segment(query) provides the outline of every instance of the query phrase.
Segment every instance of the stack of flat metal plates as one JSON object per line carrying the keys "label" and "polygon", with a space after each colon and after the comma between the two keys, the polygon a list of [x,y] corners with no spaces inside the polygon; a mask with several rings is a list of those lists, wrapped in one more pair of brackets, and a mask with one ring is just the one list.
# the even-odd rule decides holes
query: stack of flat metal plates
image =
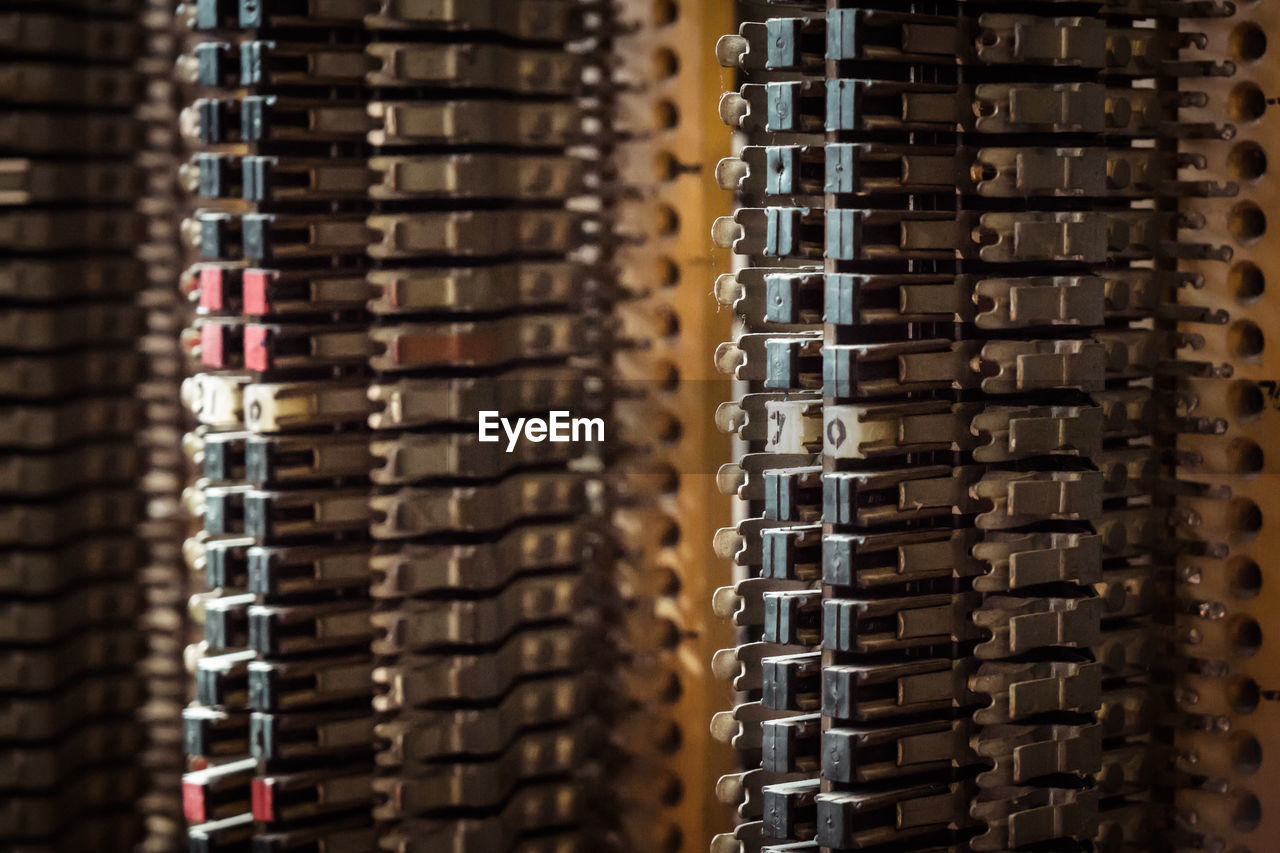
{"label": "stack of flat metal plates", "polygon": [[324,14],[308,14],[296,4],[201,2],[185,8],[192,34],[178,66],[193,94],[180,123],[192,151],[180,175],[197,206],[183,228],[197,262],[185,275],[199,307],[189,343],[202,369],[183,388],[200,426],[189,439],[203,474],[188,494],[204,525],[187,550],[211,589],[194,601],[205,634],[195,658],[196,703],[184,712],[187,751],[194,761],[183,782],[190,850],[376,849],[372,817],[373,734],[368,567],[369,552],[368,317],[365,304],[368,129],[364,17],[370,3],[335,3]]}
{"label": "stack of flat metal plates", "polygon": [[1193,174],[1204,163],[1178,152],[1179,140],[1225,138],[1228,126],[1178,121],[1179,109],[1197,103],[1196,79],[1231,73],[1231,65],[1206,60],[1178,21],[1227,13],[1220,3],[1010,3],[802,3],[804,15],[748,22],[719,44],[719,60],[744,72],[747,83],[721,100],[721,118],[747,136],[748,146],[718,169],[722,185],[741,194],[745,206],[715,224],[716,243],[747,257],[748,266],[717,283],[718,296],[744,317],[745,332],[716,353],[721,368],[752,385],[721,417],[754,451],[721,472],[722,483],[759,510],[739,527],[750,578],[722,592],[749,642],[721,654],[717,666],[753,699],[731,711],[753,769],[734,780],[743,824],[717,841],[725,850],[1126,850],[1151,830],[1153,813],[1154,721],[1168,694],[1170,637],[1152,623],[1157,585],[1167,580],[1168,435],[1214,426],[1171,416],[1156,392],[1169,377],[1218,369],[1190,358],[1196,337],[1173,331],[1168,322],[1222,323],[1221,313],[1174,303],[1178,289],[1198,283],[1178,261],[1224,262],[1231,252],[1201,237],[1202,218],[1177,212],[1177,198],[1229,195],[1236,187]]}
{"label": "stack of flat metal plates", "polygon": [[[580,629],[591,517],[603,512],[580,431],[594,426],[603,325],[587,304],[600,272],[582,246],[599,217],[582,199],[601,168],[586,149],[588,24],[581,3],[561,0],[535,4],[329,3],[322,12],[283,2],[199,3],[187,10],[195,36],[179,64],[194,92],[181,124],[194,148],[182,178],[200,205],[184,227],[199,260],[187,275],[201,307],[189,340],[202,366],[185,391],[201,425],[191,439],[204,471],[190,495],[205,527],[188,548],[212,591],[197,598],[206,633],[196,666],[197,702],[185,713],[188,751],[198,761],[184,779],[192,849],[491,850],[580,848],[582,770],[601,736],[590,724]],[[517,441],[500,426],[541,415],[543,434]]]}
{"label": "stack of flat metal plates", "polygon": [[139,837],[134,804],[141,780],[134,758],[142,737],[133,715],[141,697],[135,670],[140,654],[138,570],[144,555],[135,534],[142,502],[133,486],[142,469],[134,434],[141,422],[133,394],[142,364],[134,345],[142,322],[133,297],[143,285],[143,267],[132,255],[145,229],[131,207],[143,188],[143,175],[131,162],[142,132],[132,113],[144,83],[131,64],[142,42],[138,3],[125,0],[11,3],[0,13],[0,104],[0,427],[0,800],[0,846],[23,851],[86,850]]}

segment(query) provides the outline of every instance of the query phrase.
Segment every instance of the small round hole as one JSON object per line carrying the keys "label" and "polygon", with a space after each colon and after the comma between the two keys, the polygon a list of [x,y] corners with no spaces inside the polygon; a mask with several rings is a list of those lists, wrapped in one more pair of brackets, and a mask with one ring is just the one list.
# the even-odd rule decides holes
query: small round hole
{"label": "small round hole", "polygon": [[650,475],[654,477],[660,491],[666,494],[674,493],[679,490],[680,477],[678,471],[672,466],[664,462],[654,464]]}
{"label": "small round hole", "polygon": [[679,59],[675,52],[668,48],[662,47],[656,50],[653,57],[655,76],[659,79],[665,79],[675,76],[679,70]]}
{"label": "small round hole", "polygon": [[679,8],[677,4],[674,0],[655,0],[653,16],[655,23],[663,25],[674,23],[679,17]]}
{"label": "small round hole", "polygon": [[675,104],[669,101],[664,100],[657,103],[655,110],[655,118],[658,128],[665,130],[671,129],[677,126],[679,122],[679,111]]}
{"label": "small round hole", "polygon": [[1265,339],[1263,333],[1258,325],[1248,320],[1239,320],[1232,324],[1228,335],[1232,350],[1237,355],[1244,358],[1252,358],[1260,356],[1265,346]]}
{"label": "small round hole", "polygon": [[1260,648],[1263,641],[1262,629],[1257,621],[1250,617],[1239,617],[1231,629],[1231,641],[1236,654],[1243,657],[1252,657]]}
{"label": "small round hole", "polygon": [[680,164],[673,154],[667,151],[661,151],[655,158],[655,173],[658,178],[663,181],[667,181],[674,180],[681,171]]}
{"label": "small round hole", "polygon": [[680,267],[675,261],[669,258],[661,258],[658,260],[659,268],[659,279],[665,287],[676,287],[680,282]]}
{"label": "small round hole", "polygon": [[664,235],[671,235],[677,233],[680,228],[680,215],[674,208],[667,205],[660,205],[658,210],[657,219],[657,223],[659,232]]}
{"label": "small round hole", "polygon": [[659,538],[659,541],[662,547],[671,548],[675,547],[680,542],[681,536],[681,530],[679,525],[673,521],[668,520]]}
{"label": "small round hole", "polygon": [[1265,54],[1267,47],[1267,38],[1264,31],[1254,23],[1247,22],[1239,25],[1232,32],[1230,39],[1230,46],[1233,57],[1240,61],[1254,61],[1260,58]]}
{"label": "small round hole", "polygon": [[678,724],[673,721],[669,721],[659,725],[656,740],[656,745],[659,751],[665,754],[671,754],[679,750],[683,740],[682,732]]}
{"label": "small round hole", "polygon": [[1229,565],[1230,583],[1232,592],[1234,596],[1240,599],[1250,599],[1255,597],[1259,594],[1263,581],[1262,573],[1258,563],[1247,557],[1235,557]]}
{"label": "small round hole", "polygon": [[680,592],[683,585],[679,575],[673,568],[659,566],[657,570],[659,574],[659,579],[656,585],[659,590],[661,595],[669,597],[676,597]]}
{"label": "small round hole", "polygon": [[1238,737],[1236,742],[1233,761],[1234,771],[1240,775],[1251,775],[1259,770],[1262,762],[1262,748],[1257,738],[1248,734]]}
{"label": "small round hole", "polygon": [[683,434],[683,424],[678,418],[670,417],[657,427],[656,433],[661,440],[667,443],[673,444],[679,441]]}
{"label": "small round hole", "polygon": [[1229,447],[1228,454],[1234,473],[1241,474],[1255,474],[1262,471],[1265,463],[1264,453],[1259,445],[1251,439],[1239,438],[1232,441]]}
{"label": "small round hole", "polygon": [[683,694],[683,686],[679,676],[675,673],[667,673],[665,677],[665,682],[657,692],[660,699],[668,703],[674,703],[678,701]]}
{"label": "small round hole", "polygon": [[660,374],[659,383],[660,389],[666,392],[673,392],[679,389],[680,381],[680,370],[676,364],[668,362],[664,362],[657,365],[656,370]]}
{"label": "small round hole", "polygon": [[1238,795],[1232,817],[1232,825],[1235,830],[1242,833],[1252,832],[1260,824],[1262,813],[1260,802],[1256,796],[1246,791]]}
{"label": "small round hole", "polygon": [[679,315],[673,310],[664,306],[657,314],[656,321],[656,326],[660,334],[665,337],[675,337],[679,335],[680,331],[680,322]]}
{"label": "small round hole", "polygon": [[1228,514],[1231,526],[1236,534],[1248,536],[1256,535],[1263,525],[1263,516],[1261,510],[1255,502],[1246,498],[1237,498],[1231,501]]}
{"label": "small round hole", "polygon": [[660,619],[652,629],[652,638],[660,647],[670,650],[677,648],[682,640],[681,634],[677,626],[670,619]]}
{"label": "small round hole", "polygon": [[1240,677],[1233,681],[1229,689],[1229,696],[1232,707],[1235,713],[1243,715],[1252,713],[1256,710],[1260,702],[1260,690],[1257,683],[1252,679],[1245,677]]}
{"label": "small round hole", "polygon": [[1229,158],[1229,164],[1232,174],[1238,181],[1251,182],[1260,179],[1265,173],[1267,169],[1267,158],[1263,149],[1254,142],[1241,142],[1234,147]]}
{"label": "small round hole", "polygon": [[1243,380],[1233,383],[1230,392],[1230,402],[1233,415],[1240,418],[1254,418],[1261,414],[1265,406],[1265,397],[1261,389],[1257,384]]}
{"label": "small round hole", "polygon": [[1232,211],[1229,218],[1229,228],[1234,238],[1242,244],[1248,244],[1256,241],[1265,233],[1267,225],[1266,217],[1260,207],[1251,202],[1243,202],[1235,207]]}
{"label": "small round hole", "polygon": [[1265,291],[1265,277],[1260,268],[1251,262],[1246,261],[1234,264],[1229,273],[1229,284],[1233,294],[1237,300],[1244,304],[1251,304],[1259,299]]}
{"label": "small round hole", "polygon": [[1228,100],[1230,117],[1236,121],[1253,121],[1261,118],[1266,108],[1266,98],[1262,91],[1256,84],[1245,82],[1237,85],[1232,89]]}

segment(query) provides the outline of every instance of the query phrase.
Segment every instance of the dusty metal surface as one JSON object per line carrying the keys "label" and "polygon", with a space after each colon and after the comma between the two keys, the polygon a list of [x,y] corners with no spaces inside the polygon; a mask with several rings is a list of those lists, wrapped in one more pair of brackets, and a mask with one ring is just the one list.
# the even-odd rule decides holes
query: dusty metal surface
{"label": "dusty metal surface", "polygon": [[1274,290],[1279,269],[1272,230],[1278,225],[1274,96],[1280,89],[1280,71],[1275,52],[1280,13],[1265,3],[1243,2],[1232,17],[1183,26],[1205,34],[1207,55],[1236,63],[1235,75],[1201,82],[1208,103],[1185,114],[1188,120],[1230,123],[1236,131],[1230,140],[1185,144],[1185,150],[1205,157],[1205,175],[1239,184],[1238,194],[1228,198],[1188,200],[1183,207],[1204,216],[1207,237],[1232,248],[1231,264],[1188,264],[1188,268],[1204,276],[1204,288],[1186,295],[1186,300],[1229,315],[1226,325],[1194,328],[1204,339],[1195,359],[1229,368],[1228,376],[1185,383],[1181,389],[1198,417],[1222,421],[1222,434],[1179,437],[1178,449],[1189,455],[1182,478],[1216,488],[1212,498],[1180,501],[1180,534],[1208,545],[1203,556],[1182,556],[1177,565],[1179,612],[1176,624],[1183,655],[1202,668],[1179,679],[1177,705],[1201,724],[1177,737],[1177,767],[1194,782],[1176,796],[1179,826],[1186,834],[1183,848],[1260,853],[1271,848],[1280,829],[1275,792],[1280,782],[1280,650],[1276,644],[1280,594],[1274,555],[1280,543],[1277,462],[1280,458],[1276,381],[1280,371],[1280,318]]}

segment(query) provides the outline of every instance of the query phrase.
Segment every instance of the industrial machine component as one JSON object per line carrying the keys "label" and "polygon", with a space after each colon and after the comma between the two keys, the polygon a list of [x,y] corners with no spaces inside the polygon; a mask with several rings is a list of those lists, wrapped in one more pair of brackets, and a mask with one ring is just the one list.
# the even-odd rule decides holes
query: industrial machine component
{"label": "industrial machine component", "polygon": [[138,534],[145,504],[138,486],[150,459],[138,440],[145,418],[137,397],[146,369],[135,343],[143,332],[143,316],[135,301],[144,283],[144,265],[134,252],[147,234],[143,218],[132,209],[147,179],[132,157],[144,139],[144,125],[131,113],[144,91],[144,79],[129,64],[144,46],[144,29],[131,4],[114,2],[8,4],[0,17],[0,48],[5,55],[0,91],[5,113],[0,120],[0,470],[0,789],[0,835],[7,850],[87,850],[138,840],[141,828],[135,804],[143,792],[144,731],[135,716],[145,694],[137,668],[143,657],[143,570],[148,552]]}
{"label": "industrial machine component", "polygon": [[[325,848],[414,851],[670,849],[699,844],[709,825],[710,782],[731,763],[708,746],[705,661],[721,642],[684,639],[699,630],[710,579],[691,569],[702,546],[693,531],[728,522],[729,501],[712,494],[710,476],[685,486],[682,471],[715,456],[712,385],[680,382],[674,363],[702,359],[700,329],[714,308],[704,299],[709,263],[700,214],[683,225],[671,218],[677,204],[728,205],[701,177],[729,148],[712,123],[713,84],[679,94],[690,128],[664,117],[681,79],[702,79],[706,67],[685,37],[707,50],[732,16],[710,3],[677,22],[638,4],[552,3],[435,4],[357,2],[304,10],[291,4],[195,2],[179,14],[189,30],[177,66],[187,97],[180,124],[190,152],[179,174],[191,206],[182,230],[190,263],[183,281],[196,309],[186,340],[195,365],[183,389],[198,423],[185,444],[201,471],[188,496],[203,525],[184,548],[208,589],[194,598],[204,640],[192,649],[197,701],[183,712],[191,764],[183,789],[190,844],[200,850]],[[485,425],[560,412],[599,431],[563,442],[488,438]],[[655,192],[647,166],[671,160],[665,185]],[[660,80],[642,57],[677,56]],[[670,431],[652,431],[655,403],[669,412]]]}
{"label": "industrial machine component", "polygon": [[12,0],[0,14],[0,715],[0,848],[17,851],[408,853],[838,853],[1268,853],[1276,836],[1280,689],[1267,643],[1279,610],[1272,574],[1276,385],[1267,282],[1274,8],[1252,0]]}
{"label": "industrial machine component", "polygon": [[745,641],[717,655],[717,668],[743,695],[715,724],[743,754],[744,771],[719,783],[741,822],[714,840],[713,850],[1265,850],[1258,785],[1269,741],[1245,721],[1268,693],[1251,665],[1264,635],[1251,604],[1263,573],[1252,554],[1264,514],[1255,498],[1266,452],[1250,424],[1266,409],[1254,372],[1265,333],[1240,307],[1260,295],[1261,267],[1249,259],[1266,217],[1250,198],[1265,173],[1265,156],[1249,132],[1266,107],[1247,70],[1265,53],[1265,30],[1244,7],[1219,2],[963,3],[876,4],[831,0],[744,22],[717,44],[717,59],[742,77],[718,111],[746,142],[716,173],[743,206],[714,224],[713,240],[746,262],[717,281],[716,296],[743,319],[743,332],[716,352],[717,365],[746,384],[720,411],[720,425],[746,442],[749,452],[721,470],[721,486],[753,507],[723,548],[745,577],[716,595]]}

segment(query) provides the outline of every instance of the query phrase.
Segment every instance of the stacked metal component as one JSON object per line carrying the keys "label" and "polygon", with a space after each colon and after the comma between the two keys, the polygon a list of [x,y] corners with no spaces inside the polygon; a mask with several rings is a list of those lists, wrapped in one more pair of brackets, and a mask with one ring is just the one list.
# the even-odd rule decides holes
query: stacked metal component
{"label": "stacked metal component", "polygon": [[1177,198],[1228,195],[1236,189],[1193,174],[1204,159],[1178,153],[1178,140],[1224,138],[1231,129],[1211,121],[1178,123],[1179,110],[1203,103],[1194,78],[1230,74],[1233,68],[1196,55],[1204,39],[1178,30],[1180,19],[1229,15],[1229,4],[1131,0],[1085,3],[832,3],[801,5],[806,16],[746,23],[717,48],[722,63],[745,71],[749,82],[720,102],[723,120],[748,135],[743,155],[720,164],[719,179],[751,204],[715,224],[714,239],[752,264],[717,283],[717,294],[743,317],[748,331],[716,353],[720,367],[754,386],[719,418],[756,450],[721,472],[722,485],[758,508],[742,525],[738,561],[753,576],[722,592],[749,642],[720,654],[716,666],[753,700],[734,709],[738,744],[760,768],[721,782],[737,798],[744,824],[715,841],[715,850],[1142,850],[1163,820],[1153,725],[1172,668],[1158,659],[1170,637],[1151,625],[1157,586],[1169,587],[1167,449],[1172,432],[1215,428],[1164,407],[1165,377],[1218,370],[1193,358],[1199,335],[1172,331],[1171,322],[1222,323],[1222,313],[1172,302],[1197,276],[1175,271],[1180,260],[1222,263],[1231,253],[1196,236],[1203,218],[1177,213]]}
{"label": "stacked metal component", "polygon": [[563,434],[511,441],[496,418],[547,417],[552,410],[584,417],[593,404],[585,379],[600,364],[602,317],[589,301],[601,286],[599,268],[580,250],[593,213],[578,201],[600,166],[584,143],[588,114],[584,81],[589,47],[581,3],[477,4],[442,13],[429,4],[389,4],[369,19],[372,140],[371,295],[374,382],[371,387],[374,467],[372,588],[378,747],[376,790],[380,849],[408,853],[586,849],[583,776],[600,750],[600,728],[591,724],[590,664],[583,615],[588,607],[588,536],[605,522],[592,502],[585,436],[566,422]]}
{"label": "stacked metal component", "polygon": [[1186,328],[1205,339],[1197,358],[1218,368],[1183,378],[1176,387],[1182,416],[1213,424],[1213,429],[1178,436],[1179,477],[1198,486],[1180,493],[1175,506],[1176,535],[1185,542],[1175,562],[1177,591],[1176,636],[1182,661],[1173,697],[1179,717],[1173,740],[1174,769],[1179,775],[1175,815],[1183,848],[1260,853],[1276,845],[1280,814],[1272,806],[1279,765],[1280,671],[1274,626],[1280,592],[1268,563],[1277,546],[1274,500],[1280,433],[1276,430],[1277,313],[1267,307],[1268,276],[1275,282],[1276,243],[1267,230],[1274,227],[1275,172],[1268,170],[1275,108],[1263,94],[1274,85],[1277,58],[1267,42],[1280,27],[1280,10],[1273,5],[1239,2],[1234,16],[1196,24],[1206,37],[1206,52],[1237,64],[1234,76],[1204,82],[1205,102],[1186,118],[1202,121],[1230,120],[1237,129],[1233,139],[1188,141],[1186,151],[1204,159],[1211,173],[1240,182],[1238,196],[1187,199],[1183,206],[1205,218],[1208,232],[1234,249],[1231,265],[1201,262],[1187,265],[1205,284],[1187,299],[1230,314],[1230,322],[1215,328]]}
{"label": "stacked metal component", "polygon": [[145,328],[139,344],[146,361],[146,376],[138,388],[145,420],[137,439],[145,456],[139,487],[147,503],[139,532],[148,551],[140,579],[145,605],[139,626],[147,646],[140,668],[147,696],[138,712],[148,742],[138,757],[150,782],[139,804],[145,820],[145,836],[140,849],[146,853],[166,853],[186,849],[181,780],[185,765],[182,712],[189,698],[189,679],[183,662],[189,629],[187,614],[189,579],[181,548],[189,523],[180,498],[188,467],[181,448],[185,415],[179,397],[185,366],[179,337],[187,314],[185,300],[174,285],[181,268],[179,229],[181,221],[177,183],[180,143],[178,128],[178,84],[172,73],[180,35],[174,25],[174,0],[148,0],[139,17],[147,39],[138,66],[147,79],[146,97],[137,112],[147,139],[136,160],[145,171],[147,184],[139,209],[147,218],[147,242],[138,249],[138,256],[146,265],[146,285],[138,300],[145,314]]}
{"label": "stacked metal component", "polygon": [[[188,751],[196,761],[184,784],[192,849],[493,850],[519,847],[531,834],[570,850],[580,837],[582,773],[599,750],[582,655],[589,517],[603,518],[580,441],[521,441],[511,449],[497,421],[565,411],[584,417],[603,399],[586,380],[600,365],[603,326],[589,296],[601,287],[596,259],[581,251],[593,215],[579,198],[598,167],[584,148],[586,24],[578,2],[441,10],[433,4],[354,2],[308,11],[283,3],[199,2],[185,10],[196,37],[178,65],[198,95],[183,115],[184,131],[197,150],[182,175],[200,205],[185,228],[200,257],[186,284],[201,308],[192,341],[202,366],[185,391],[201,427],[188,441],[204,473],[188,497],[205,522],[187,551],[214,591],[197,598],[206,636],[195,660],[197,701],[185,714]],[[494,421],[482,441],[482,412]]]}
{"label": "stacked metal component", "polygon": [[134,712],[140,701],[137,573],[144,555],[135,534],[141,503],[133,485],[141,466],[134,435],[141,418],[133,395],[142,364],[133,346],[141,325],[133,299],[143,284],[143,268],[132,256],[145,231],[132,206],[142,187],[142,173],[132,164],[142,133],[131,112],[141,95],[142,81],[132,65],[142,42],[137,3],[126,0],[8,3],[0,19],[0,304],[0,800],[0,846],[9,851],[74,851],[130,844],[139,837],[134,805],[142,782],[134,757],[143,742]]}
{"label": "stacked metal component", "polygon": [[201,426],[187,441],[203,470],[188,500],[203,516],[203,531],[187,543],[189,560],[205,571],[211,591],[195,600],[205,639],[195,659],[196,703],[185,711],[186,744],[195,764],[183,781],[191,850],[374,849],[369,573],[368,315],[365,308],[368,230],[367,114],[364,3],[335,4],[325,14],[308,14],[284,3],[201,2],[181,9],[194,35],[177,66],[198,96],[183,112],[182,130],[195,151],[180,175],[200,206],[183,227],[199,259],[183,283],[199,304],[200,319],[190,343],[205,371],[188,380],[184,393]]}
{"label": "stacked metal component", "polygon": [[[712,839],[713,853],[1138,853],[1263,853],[1280,814],[1264,807],[1280,738],[1280,657],[1264,642],[1280,600],[1265,557],[1278,540],[1265,456],[1276,453],[1276,319],[1266,309],[1269,92],[1280,80],[1265,54],[1280,11],[1252,0],[11,0],[0,14],[0,680],[0,847],[9,851],[535,853],[700,849],[720,802],[737,807],[739,826]],[[708,625],[705,531],[725,523],[735,500],[744,520],[714,538],[737,581],[714,592],[713,610],[732,624]],[[742,330],[714,359],[743,392],[709,417],[725,386],[698,356],[734,319]],[[716,245],[741,261],[704,297],[726,190]],[[737,746],[740,770],[704,785],[731,763],[707,738]],[[751,18],[704,60],[736,10]],[[747,450],[712,477],[732,440]]]}

